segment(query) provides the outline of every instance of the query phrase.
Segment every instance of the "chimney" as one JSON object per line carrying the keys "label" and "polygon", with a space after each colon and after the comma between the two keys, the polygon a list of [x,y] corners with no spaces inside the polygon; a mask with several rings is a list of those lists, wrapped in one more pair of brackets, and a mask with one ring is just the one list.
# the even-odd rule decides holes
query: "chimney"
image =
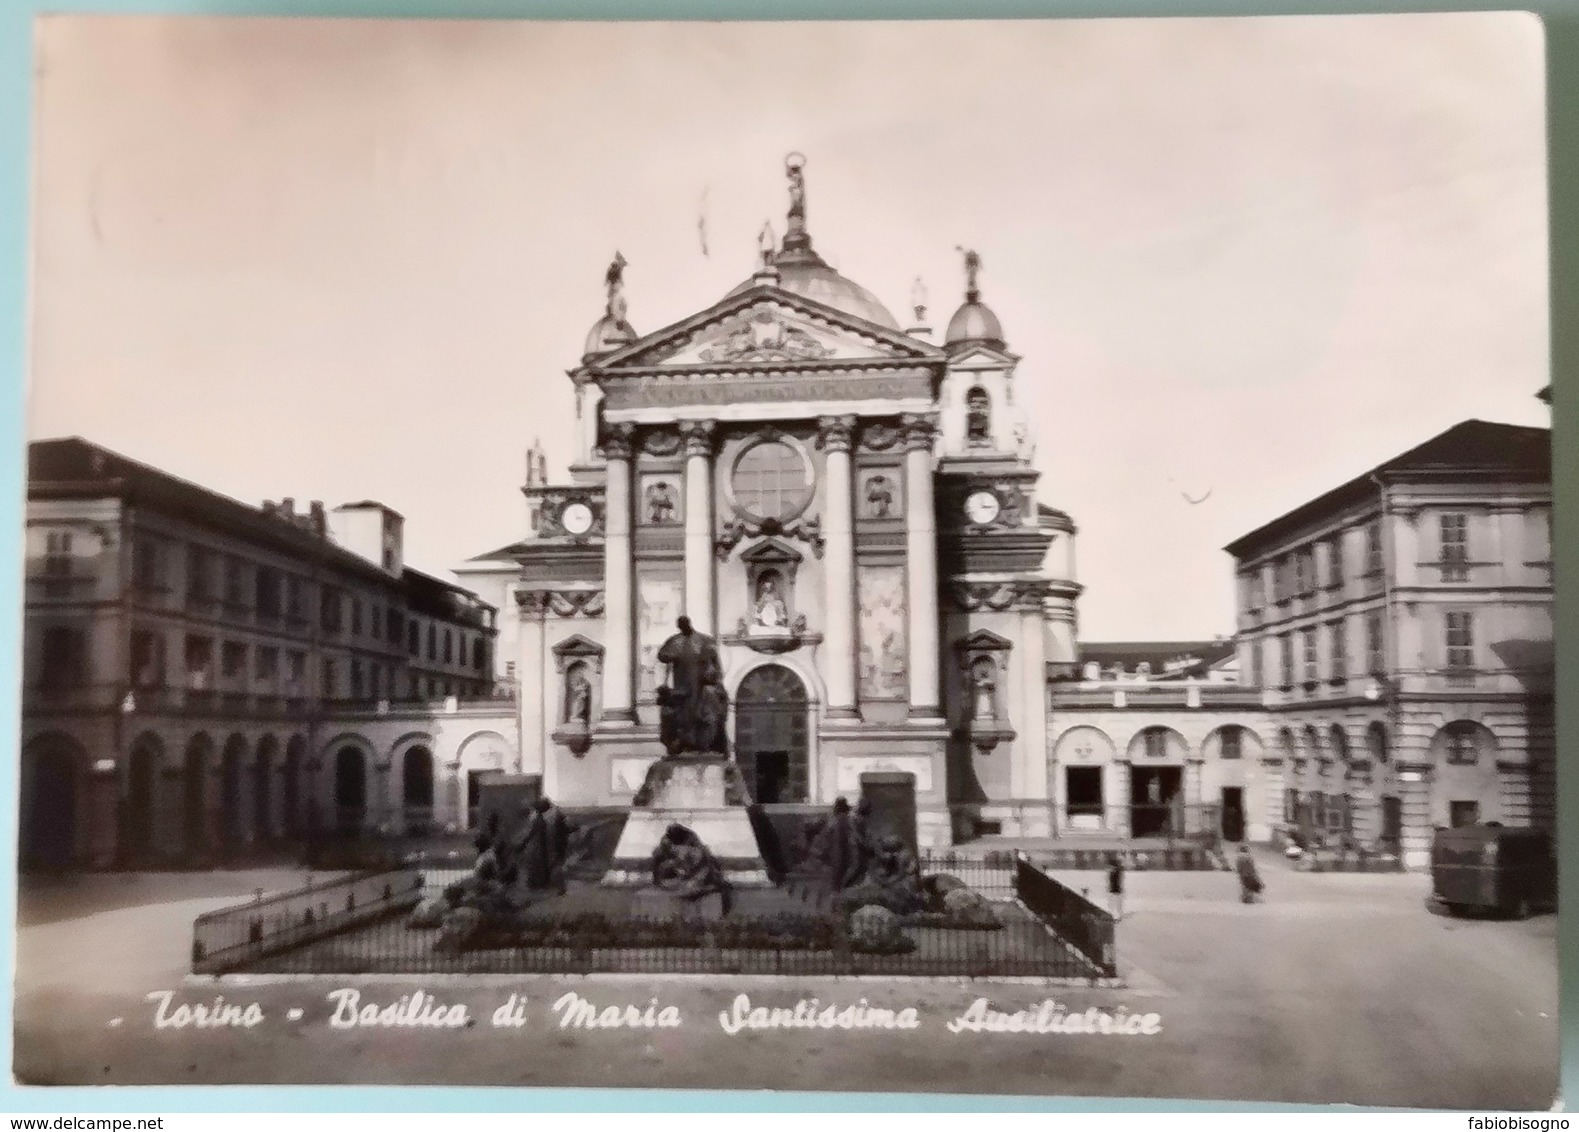
{"label": "chimney", "polygon": [[274,516],[276,512],[276,504],[271,500],[264,500],[261,505],[261,509],[264,514],[270,516]]}
{"label": "chimney", "polygon": [[327,532],[327,523],[325,509],[323,501],[315,500],[310,502],[310,521],[313,532],[320,537],[325,537]]}
{"label": "chimney", "polygon": [[285,515],[294,516],[295,512],[295,500],[291,497],[284,497],[281,501],[279,505],[281,512]]}

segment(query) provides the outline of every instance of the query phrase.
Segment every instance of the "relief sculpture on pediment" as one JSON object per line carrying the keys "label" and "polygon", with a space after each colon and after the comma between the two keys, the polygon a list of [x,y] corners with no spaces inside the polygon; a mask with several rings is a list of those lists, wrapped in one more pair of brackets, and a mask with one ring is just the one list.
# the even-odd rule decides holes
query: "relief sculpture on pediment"
{"label": "relief sculpture on pediment", "polygon": [[731,362],[773,362],[823,359],[830,356],[832,351],[804,330],[776,318],[768,310],[759,310],[730,324],[724,335],[699,352],[700,360],[708,363]]}

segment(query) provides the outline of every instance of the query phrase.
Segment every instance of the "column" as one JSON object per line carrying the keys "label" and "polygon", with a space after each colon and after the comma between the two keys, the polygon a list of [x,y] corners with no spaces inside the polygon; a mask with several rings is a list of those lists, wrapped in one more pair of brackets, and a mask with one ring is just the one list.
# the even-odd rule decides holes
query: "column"
{"label": "column", "polygon": [[939,621],[932,446],[937,427],[937,414],[906,414],[903,423],[906,458],[906,549],[909,620],[909,683],[910,715],[923,718],[942,718],[939,688]]}
{"label": "column", "polygon": [[857,644],[855,637],[855,562],[852,505],[853,492],[851,446],[855,417],[824,417],[819,420],[819,440],[825,453],[826,499],[824,514],[824,567],[826,580],[825,669],[829,717],[856,718],[856,680]]}
{"label": "column", "polygon": [[612,425],[601,448],[606,464],[605,506],[605,642],[605,656],[601,724],[629,724],[635,722],[633,691],[634,622],[632,536],[632,425]]}
{"label": "column", "polygon": [[685,480],[684,557],[685,611],[695,629],[702,634],[715,634],[714,557],[712,509],[713,499],[712,462],[715,421],[687,422],[683,427],[686,457]]}
{"label": "column", "polygon": [[515,596],[518,607],[519,627],[517,661],[517,683],[519,702],[519,729],[520,741],[519,764],[514,771],[524,774],[544,774],[547,752],[543,740],[549,700],[547,690],[549,686],[543,670],[544,665],[547,601],[544,593],[533,591],[517,591]]}
{"label": "column", "polygon": [[1043,595],[1041,585],[1027,585],[1016,600],[1020,610],[1020,654],[1017,659],[1021,684],[1022,718],[1013,722],[1018,735],[1014,748],[1016,760],[1020,765],[1020,793],[1015,796],[1037,805],[1027,805],[1024,826],[1028,836],[1050,836],[1055,826],[1053,799],[1057,792],[1052,781],[1051,746],[1044,632]]}

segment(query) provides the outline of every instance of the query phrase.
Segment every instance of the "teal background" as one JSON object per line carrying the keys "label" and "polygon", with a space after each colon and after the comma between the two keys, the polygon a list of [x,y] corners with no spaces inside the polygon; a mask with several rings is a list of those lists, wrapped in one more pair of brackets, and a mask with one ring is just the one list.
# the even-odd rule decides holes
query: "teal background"
{"label": "teal background", "polygon": [[[19,672],[29,257],[31,110],[31,24],[36,15],[55,12],[418,18],[657,19],[945,19],[1206,16],[1508,10],[1500,4],[1276,3],[1271,0],[985,0],[689,0],[453,0],[87,0],[67,6],[0,0],[0,589],[14,597],[0,605],[0,641],[10,642],[5,661]],[[455,1111],[758,1111],[1300,1111],[1304,1106],[1249,1105],[1206,1101],[1144,1101],[918,1095],[535,1089],[229,1088],[16,1089],[0,1088],[0,1112],[360,1111]],[[1579,356],[1579,213],[1579,0],[1551,0],[1526,6],[1541,16],[1546,28],[1550,164],[1552,355],[1554,403],[1556,610],[1559,672],[1579,671],[1579,610],[1568,599],[1579,557],[1579,527],[1571,508],[1579,487],[1579,451],[1567,446],[1579,395],[1562,377]],[[1558,929],[1562,970],[1562,1089],[1565,1096],[1579,1080],[1579,1004],[1570,992],[1579,969],[1579,941],[1571,914]],[[0,730],[10,750],[0,808],[0,846],[14,846],[19,689],[15,678],[0,684]],[[1579,778],[1565,768],[1559,775],[1563,907],[1573,909],[1579,896],[1575,835],[1579,823]],[[15,855],[7,848],[0,895],[0,970],[14,970]],[[1564,762],[1579,712],[1579,684],[1558,681],[1559,760]],[[10,995],[5,994],[0,1056],[8,1077],[11,1057]]]}

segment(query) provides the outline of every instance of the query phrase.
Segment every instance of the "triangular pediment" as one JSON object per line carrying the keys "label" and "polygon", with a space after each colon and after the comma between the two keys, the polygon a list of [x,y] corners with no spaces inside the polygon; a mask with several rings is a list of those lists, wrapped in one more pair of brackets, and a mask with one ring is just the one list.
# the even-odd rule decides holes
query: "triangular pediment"
{"label": "triangular pediment", "polygon": [[941,361],[944,354],[929,344],[829,306],[771,286],[759,286],[726,299],[706,311],[647,336],[595,362],[592,368],[603,371],[677,367],[692,368],[885,361],[918,363]]}
{"label": "triangular pediment", "polygon": [[992,651],[1010,651],[1013,646],[1010,640],[989,630],[980,629],[956,642],[955,649],[961,652]]}
{"label": "triangular pediment", "polygon": [[792,564],[801,562],[803,556],[792,547],[776,539],[769,538],[754,546],[741,554],[741,560],[754,564]]}
{"label": "triangular pediment", "polygon": [[972,343],[949,356],[949,367],[954,370],[974,369],[1012,368],[1020,359],[1017,355],[982,344]]}
{"label": "triangular pediment", "polygon": [[604,650],[602,646],[579,634],[574,634],[553,647],[552,651],[554,655],[562,660],[570,658],[583,658],[602,657]]}

